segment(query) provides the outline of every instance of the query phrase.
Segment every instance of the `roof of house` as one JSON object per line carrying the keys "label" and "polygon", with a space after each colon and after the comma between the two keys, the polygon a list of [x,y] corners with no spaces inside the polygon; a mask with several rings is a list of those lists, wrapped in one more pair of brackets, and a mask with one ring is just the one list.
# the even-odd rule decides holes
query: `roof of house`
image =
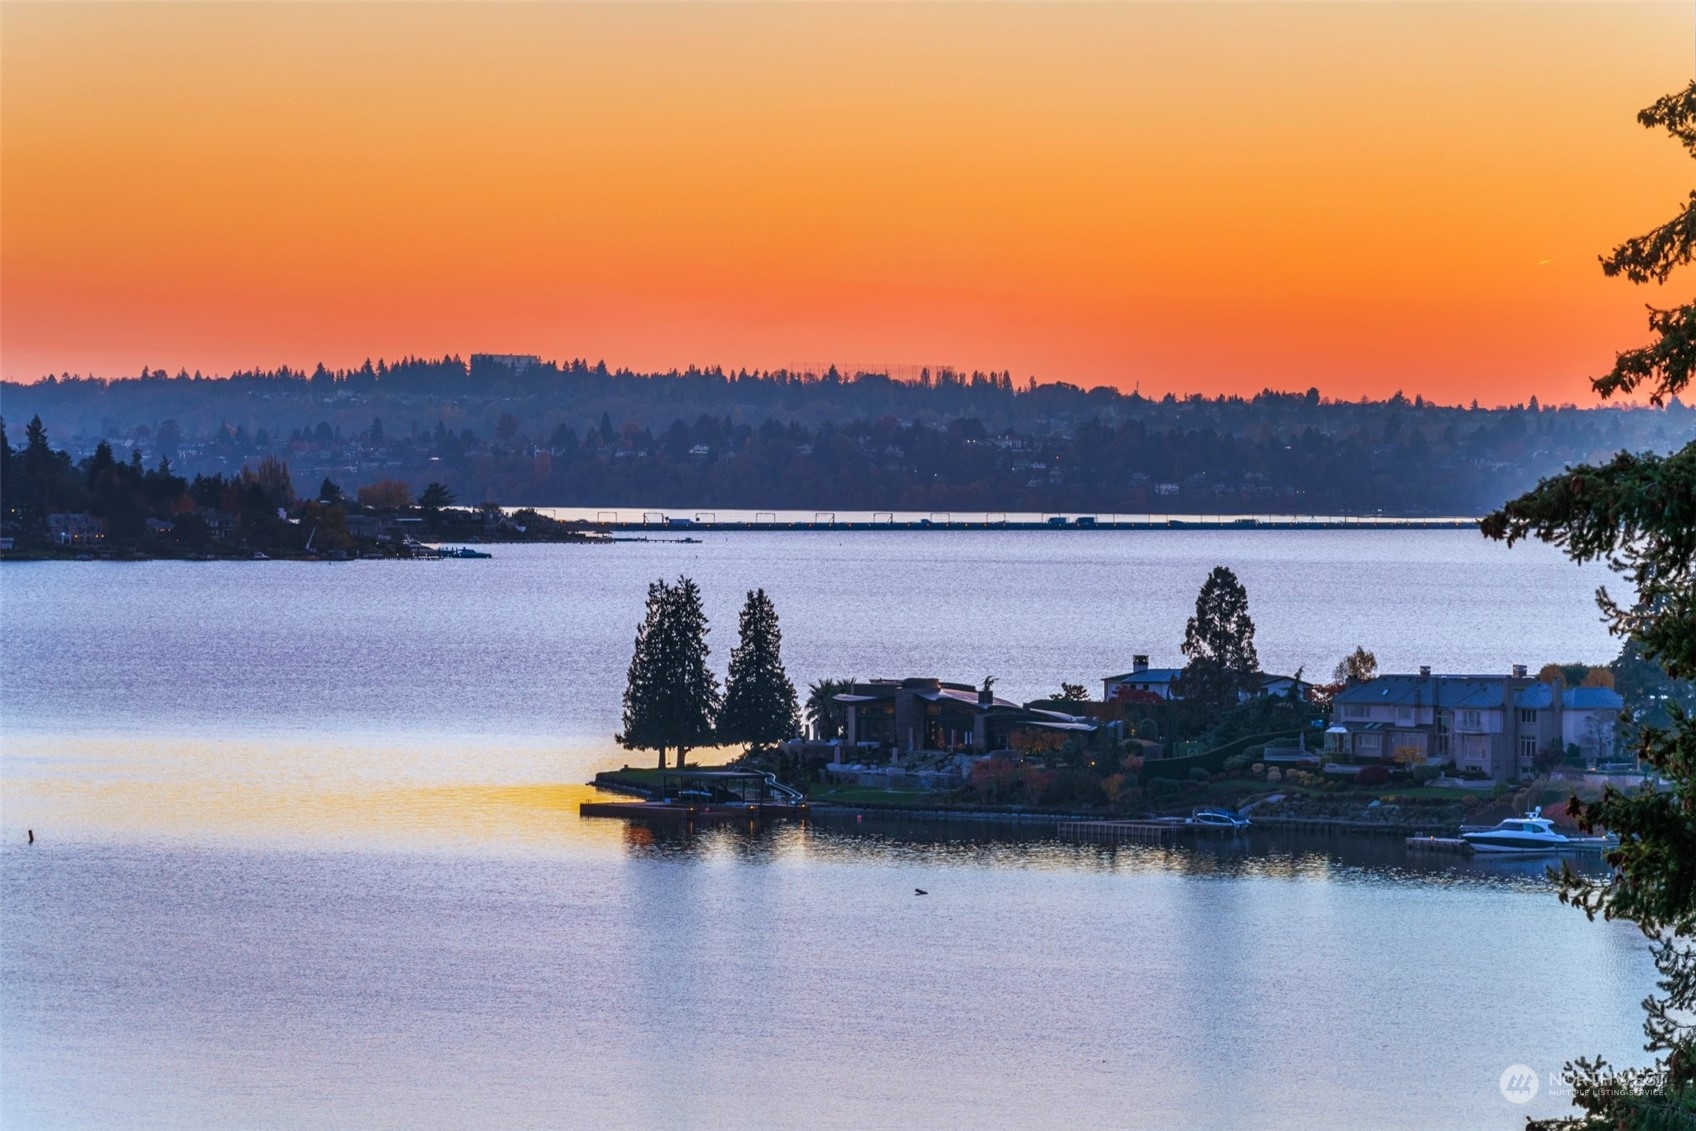
{"label": "roof of house", "polygon": [[1447,709],[1481,709],[1503,707],[1507,700],[1505,676],[1455,676],[1385,675],[1352,685],[1337,693],[1332,702],[1346,704],[1369,704],[1404,706],[1435,706]]}
{"label": "roof of house", "polygon": [[[1105,677],[1103,682],[1126,684],[1162,684],[1175,682],[1182,676],[1184,668],[1150,668],[1140,671]],[[1256,677],[1259,687],[1286,681],[1297,682],[1294,676],[1257,672]],[[1306,681],[1300,681],[1302,686],[1306,686]]]}
{"label": "roof of house", "polygon": [[[833,695],[833,701],[844,704],[857,704],[893,701],[898,693],[904,690],[920,699],[930,702],[948,701],[975,708],[980,705],[979,692],[967,685],[939,682],[935,688],[909,686],[903,687],[902,682],[889,680],[873,680],[854,685],[856,690]],[[1024,709],[1021,703],[999,697],[992,697],[992,707],[1018,710]]]}
{"label": "roof of house", "polygon": [[[1599,687],[1577,687],[1563,689],[1561,699],[1562,707],[1568,709],[1601,709],[1620,710],[1624,704],[1623,698],[1612,688]],[[1550,683],[1538,682],[1524,689],[1516,699],[1517,707],[1528,709],[1547,709],[1554,705],[1554,688]]]}
{"label": "roof of house", "polygon": [[[916,686],[912,683],[887,680],[873,680],[855,685],[855,691],[836,694],[832,698],[836,702],[848,705],[893,701],[899,693],[905,692],[923,701],[939,703],[949,702],[974,709],[981,709],[980,692],[969,685],[937,681],[936,687]],[[993,696],[990,703],[991,710],[1002,714],[1015,713],[1027,724],[1048,729],[1074,731],[1095,731],[1096,724],[1086,718],[1058,711],[1027,707],[1017,702]]]}
{"label": "roof of house", "polygon": [[1105,677],[1104,682],[1149,684],[1173,682],[1182,675],[1183,668],[1149,668],[1139,671]]}
{"label": "roof of house", "polygon": [[1567,689],[1563,694],[1563,706],[1570,709],[1604,709],[1619,710],[1624,707],[1624,699],[1614,688],[1600,687],[1579,687]]}

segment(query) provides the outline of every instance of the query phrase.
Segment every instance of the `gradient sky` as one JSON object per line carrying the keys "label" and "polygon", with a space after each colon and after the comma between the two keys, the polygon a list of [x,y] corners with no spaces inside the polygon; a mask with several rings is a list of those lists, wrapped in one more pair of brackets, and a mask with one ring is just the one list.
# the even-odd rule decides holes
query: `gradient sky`
{"label": "gradient sky", "polygon": [[1016,377],[1207,393],[1318,386],[1329,396],[1415,392],[1444,401],[1590,401],[1587,379],[1646,336],[1642,305],[1673,297],[1600,276],[1596,254],[1672,216],[1696,177],[1678,144],[1635,124],[1635,111],[1690,79],[1693,35],[1690,4],[1177,5],[1053,4],[6,4],[0,7],[0,371],[7,377],[358,362],[410,353],[531,352],[643,368],[705,363],[766,368],[832,361],[1010,369]]}

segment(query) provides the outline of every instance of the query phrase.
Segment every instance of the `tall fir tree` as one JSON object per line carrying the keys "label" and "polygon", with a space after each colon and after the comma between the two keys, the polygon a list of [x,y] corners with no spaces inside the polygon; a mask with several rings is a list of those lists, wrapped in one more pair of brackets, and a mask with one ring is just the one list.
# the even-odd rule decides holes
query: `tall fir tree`
{"label": "tall fir tree", "polygon": [[1184,700],[1219,709],[1236,704],[1238,691],[1250,690],[1252,678],[1260,667],[1254,644],[1255,627],[1249,614],[1247,592],[1232,570],[1221,565],[1213,569],[1199,592],[1193,616],[1188,620],[1182,650],[1188,661],[1180,681]]}
{"label": "tall fir tree", "polygon": [[658,580],[649,586],[645,617],[638,630],[624,698],[623,731],[614,737],[626,749],[656,749],[660,768],[665,769],[667,749],[676,749],[678,769],[685,767],[687,750],[715,744],[715,723],[722,703],[718,680],[708,667],[707,623],[698,588],[691,579],[680,577],[674,586]]}
{"label": "tall fir tree", "polygon": [[4,418],[0,415],[0,516],[11,517],[15,505],[13,501],[17,488],[14,469],[14,453],[6,432]]}
{"label": "tall fir tree", "polygon": [[[1649,938],[1659,989],[1644,1000],[1646,1049],[1661,1056],[1652,1068],[1616,1070],[1600,1059],[1579,1059],[1566,1066],[1579,1116],[1530,1126],[1590,1131],[1696,1127],[1696,718],[1675,701],[1665,703],[1666,726],[1641,725],[1637,737],[1639,757],[1661,781],[1626,793],[1609,784],[1598,801],[1570,800],[1567,810],[1585,831],[1610,830],[1620,842],[1604,856],[1610,870],[1605,877],[1584,876],[1564,865],[1557,877],[1560,898],[1589,916],[1631,921]],[[1622,452],[1607,464],[1573,466],[1485,518],[1483,534],[1510,543],[1531,537],[1557,546],[1576,562],[1605,561],[1635,586],[1633,598],[1619,604],[1603,589],[1597,596],[1612,631],[1627,638],[1627,653],[1662,668],[1674,681],[1696,680],[1696,444],[1695,440],[1668,456]],[[1696,301],[1649,312],[1653,343],[1618,354],[1613,370],[1592,382],[1601,397],[1643,389],[1657,406],[1687,389],[1696,371]],[[1671,271],[1696,259],[1696,191],[1671,221],[1618,247],[1601,261],[1605,273],[1639,283],[1664,283]],[[1696,86],[1695,82],[1639,113],[1641,125],[1664,128],[1696,158]]]}
{"label": "tall fir tree", "polygon": [[757,750],[792,737],[800,730],[797,691],[786,673],[781,660],[781,634],[777,612],[762,588],[749,592],[739,621],[739,642],[731,655],[723,709],[720,718],[720,738],[727,742],[748,744]]}

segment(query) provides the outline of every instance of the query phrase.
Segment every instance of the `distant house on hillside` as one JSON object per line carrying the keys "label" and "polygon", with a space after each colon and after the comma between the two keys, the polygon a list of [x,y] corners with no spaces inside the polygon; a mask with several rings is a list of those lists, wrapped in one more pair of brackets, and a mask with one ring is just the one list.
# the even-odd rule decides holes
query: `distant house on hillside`
{"label": "distant house on hillside", "polygon": [[470,356],[470,367],[473,372],[492,367],[500,367],[508,370],[515,375],[523,373],[533,366],[539,365],[541,361],[539,355],[476,353]]}
{"label": "distant house on hillside", "polygon": [[53,513],[46,516],[46,526],[50,540],[61,545],[93,545],[102,542],[105,536],[105,524],[102,519],[82,512],[70,513]]}
{"label": "distant house on hillside", "polygon": [[1577,746],[1588,760],[1607,760],[1616,746],[1614,723],[1624,702],[1614,690],[1605,688],[1559,689],[1528,677],[1525,666],[1517,664],[1509,675],[1433,675],[1427,666],[1416,675],[1385,675],[1347,687],[1333,698],[1333,722],[1327,737],[1330,751],[1351,760],[1451,765],[1461,773],[1481,774],[1496,781],[1510,781],[1533,771],[1539,755]]}

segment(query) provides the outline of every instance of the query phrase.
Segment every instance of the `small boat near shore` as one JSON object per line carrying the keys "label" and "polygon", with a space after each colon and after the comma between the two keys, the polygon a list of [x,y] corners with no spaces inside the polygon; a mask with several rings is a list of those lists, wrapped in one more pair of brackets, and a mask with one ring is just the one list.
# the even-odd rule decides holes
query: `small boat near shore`
{"label": "small boat near shore", "polygon": [[492,554],[471,548],[472,547],[445,547],[440,550],[440,558],[469,559],[487,559],[492,558]]}
{"label": "small boat near shore", "polygon": [[1197,808],[1184,821],[1185,825],[1193,828],[1226,831],[1236,831],[1247,828],[1250,824],[1249,819],[1229,810],[1218,808]]}

